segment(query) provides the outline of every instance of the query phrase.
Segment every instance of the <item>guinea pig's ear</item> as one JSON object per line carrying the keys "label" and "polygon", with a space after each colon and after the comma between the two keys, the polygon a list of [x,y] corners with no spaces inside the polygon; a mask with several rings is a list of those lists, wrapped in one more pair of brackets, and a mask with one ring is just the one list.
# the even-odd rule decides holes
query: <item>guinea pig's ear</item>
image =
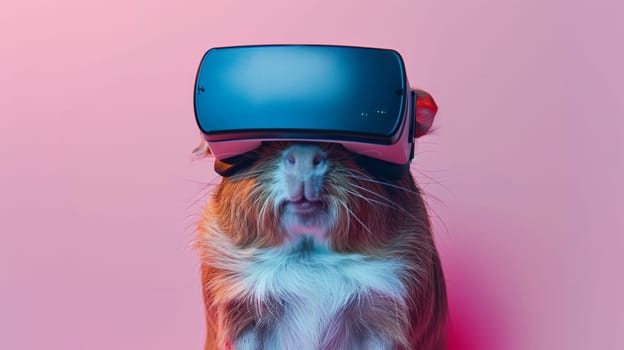
{"label": "guinea pig's ear", "polygon": [[211,155],[212,154],[209,148],[207,143],[202,136],[200,144],[192,151],[192,159],[196,160],[197,159],[201,159]]}
{"label": "guinea pig's ear", "polygon": [[413,90],[415,97],[415,115],[414,138],[417,138],[426,134],[430,130],[436,113],[438,108],[434,100],[430,94],[425,91],[417,89]]}

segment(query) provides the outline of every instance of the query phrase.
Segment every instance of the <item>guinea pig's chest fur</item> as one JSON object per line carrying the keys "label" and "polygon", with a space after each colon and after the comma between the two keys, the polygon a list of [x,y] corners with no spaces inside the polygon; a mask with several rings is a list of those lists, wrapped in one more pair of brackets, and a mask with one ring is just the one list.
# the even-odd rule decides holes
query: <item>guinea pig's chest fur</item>
{"label": "guinea pig's chest fur", "polygon": [[[405,290],[401,281],[406,268],[399,258],[373,258],[359,254],[339,254],[322,245],[316,245],[312,239],[303,238],[291,246],[276,248],[251,248],[235,251],[225,242],[217,239],[212,241],[225,246],[213,246],[213,254],[219,254],[219,262],[215,264],[220,271],[219,276],[210,283],[222,286],[222,293],[215,294],[213,301],[220,305],[229,305],[244,302],[248,311],[256,315],[255,323],[240,332],[235,339],[222,339],[222,343],[232,342],[236,349],[355,349],[361,347],[368,348],[365,343],[391,344],[395,342],[382,333],[392,333],[392,329],[379,329],[367,335],[368,324],[356,321],[360,316],[377,317],[369,312],[370,307],[387,309],[377,311],[394,315],[400,306],[405,304]],[[218,328],[229,328],[227,319]]]}

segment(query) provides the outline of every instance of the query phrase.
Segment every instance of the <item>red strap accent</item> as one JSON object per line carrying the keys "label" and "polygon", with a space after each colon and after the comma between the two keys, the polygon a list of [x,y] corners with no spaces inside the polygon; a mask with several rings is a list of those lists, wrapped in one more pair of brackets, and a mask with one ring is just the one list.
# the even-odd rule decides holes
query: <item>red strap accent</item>
{"label": "red strap accent", "polygon": [[426,134],[431,127],[433,123],[434,118],[437,112],[438,108],[434,100],[431,95],[424,91],[420,90],[415,90],[416,102],[415,100],[416,117],[415,115],[416,124],[414,130],[414,138],[417,138]]}

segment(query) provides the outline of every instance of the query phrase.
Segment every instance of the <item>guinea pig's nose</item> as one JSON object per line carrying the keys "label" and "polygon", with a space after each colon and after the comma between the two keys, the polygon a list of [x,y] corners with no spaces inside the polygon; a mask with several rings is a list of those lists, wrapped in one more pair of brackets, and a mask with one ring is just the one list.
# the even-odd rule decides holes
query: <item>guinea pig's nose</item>
{"label": "guinea pig's nose", "polygon": [[315,145],[292,145],[284,152],[283,159],[284,165],[287,170],[299,173],[302,175],[324,173],[326,169],[327,157],[324,151],[319,147]]}
{"label": "guinea pig's nose", "polygon": [[328,169],[326,153],[317,145],[299,144],[295,144],[287,148],[283,154],[283,166],[285,175],[287,195],[290,201],[298,201],[302,200],[315,201],[320,200],[320,193],[324,175]]}

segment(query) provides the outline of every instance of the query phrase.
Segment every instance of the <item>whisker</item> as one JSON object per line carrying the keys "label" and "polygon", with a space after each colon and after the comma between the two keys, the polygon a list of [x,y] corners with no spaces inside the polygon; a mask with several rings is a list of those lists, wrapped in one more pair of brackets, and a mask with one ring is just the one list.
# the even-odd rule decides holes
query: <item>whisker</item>
{"label": "whisker", "polygon": [[429,193],[422,190],[422,187],[420,192],[416,191],[388,182],[374,179],[369,176],[362,176],[346,175],[354,178],[371,182],[398,189],[413,194],[423,197],[427,196],[431,198],[435,201],[442,206],[446,207],[446,203],[437,197]]}
{"label": "whisker", "polygon": [[[198,226],[196,222],[192,222],[194,223],[190,223],[184,226],[185,230],[184,232],[190,233],[194,233],[197,227]],[[191,232],[191,228],[193,229]]]}
{"label": "whisker", "polygon": [[[399,189],[414,194],[420,195],[421,193],[414,191],[409,189],[389,182],[383,181],[373,178],[368,174],[362,171],[355,169],[333,169],[336,173],[345,175],[351,177],[372,182]],[[449,194],[453,194],[450,189],[434,178],[428,175],[421,170],[417,168],[415,168],[413,162],[410,166],[410,170],[416,172],[420,175],[428,179],[432,183],[444,188]],[[432,198],[440,204],[444,206],[445,204],[443,201],[436,197]],[[431,194],[427,194],[429,197],[435,197]],[[422,184],[422,182],[418,181],[417,184]],[[361,175],[356,177],[356,174]]]}
{"label": "whisker", "polygon": [[[417,143],[419,144],[423,144],[439,146],[440,144],[436,142],[429,141],[425,141],[420,139],[418,139]],[[432,133],[429,133],[428,136],[439,136]]]}
{"label": "whisker", "polygon": [[400,206],[395,202],[390,199],[375,192],[364,187],[353,184],[350,185],[370,193],[382,199],[386,200],[387,203],[380,202],[367,197],[363,196],[359,193],[345,189],[349,193],[367,201],[370,203],[371,201],[378,204],[383,205],[390,208],[397,209],[401,211],[414,219],[418,219],[418,217]]}
{"label": "whisker", "polygon": [[185,215],[183,220],[185,221],[189,220],[193,219],[192,220],[196,221],[202,218],[202,213],[191,213],[186,215]]}
{"label": "whisker", "polygon": [[204,193],[201,193],[196,196],[197,198],[190,203],[186,208],[186,210],[191,210],[201,202],[205,202],[207,199],[208,194],[209,196],[209,191],[204,191],[206,192],[201,191]]}
{"label": "whisker", "polygon": [[217,184],[213,181],[217,178],[214,175],[209,181],[204,183],[199,181],[189,180],[189,181],[204,185],[199,191],[199,192],[192,197],[191,202],[185,209],[189,210],[196,206],[199,202],[203,200],[205,201],[210,191],[214,189]]}
{"label": "whisker", "polygon": [[430,199],[432,200],[439,205],[443,207],[447,208],[448,206],[444,201],[435,195],[432,194],[428,191],[423,190],[425,189],[421,189],[422,193],[422,198],[425,199]]}
{"label": "whisker", "polygon": [[252,178],[256,176],[256,175],[260,175],[266,173],[266,172],[267,171],[258,169],[259,170],[249,170],[238,172],[233,175],[229,176],[229,180],[237,181]]}
{"label": "whisker", "polygon": [[351,212],[348,208],[348,207],[347,203],[340,199],[336,198],[336,202],[345,209],[348,215],[347,216],[347,232],[349,231],[351,224],[351,218],[350,216]]}
{"label": "whisker", "polygon": [[[446,206],[446,204],[438,198],[430,194],[425,192],[421,193],[412,190],[398,185],[383,181],[371,178],[370,176],[362,176],[352,175],[355,173],[362,173],[358,171],[348,172],[343,172],[346,176],[382,185],[401,190],[417,195],[421,197],[426,207],[427,211],[441,223],[447,233],[449,232],[448,227],[442,218],[436,210],[432,207],[428,201],[428,199],[432,199],[442,206]],[[408,214],[413,215],[409,211]]]}
{"label": "whisker", "polygon": [[[395,207],[383,202],[375,200],[376,199],[369,198],[355,191],[347,189],[343,190],[348,193],[369,203],[373,203],[383,205],[391,208],[395,208]],[[389,203],[394,204],[393,202],[386,198],[380,195],[377,196],[379,196],[383,198],[381,199],[386,199]],[[360,188],[364,190],[368,190],[367,189],[359,187],[360,186],[353,186],[359,188]],[[376,195],[378,195],[372,191],[368,191]]]}
{"label": "whisker", "polygon": [[424,196],[423,197],[423,201],[426,207],[428,212],[433,213],[433,215],[432,216],[436,218],[443,226],[447,234],[449,234],[449,232],[448,228],[446,224],[442,218],[436,210],[432,207]]}
{"label": "whisker", "polygon": [[451,193],[450,189],[437,180],[430,176],[425,173],[419,169],[412,166],[410,166],[410,170],[413,171],[426,178],[433,183],[443,188],[449,193]]}
{"label": "whisker", "polygon": [[352,216],[355,220],[361,224],[363,228],[365,228],[370,235],[373,235],[372,231],[357,217],[358,216],[354,214],[343,201],[339,200],[339,202],[348,213],[350,217]]}
{"label": "whisker", "polygon": [[416,195],[420,195],[420,193],[416,191],[388,182],[383,181],[374,179],[369,176],[359,176],[351,175],[352,178],[363,180],[370,182],[379,184],[397,189]]}
{"label": "whisker", "polygon": [[414,156],[416,157],[421,154],[436,153],[440,153],[439,151],[431,150],[420,150],[422,151],[414,152]]}

